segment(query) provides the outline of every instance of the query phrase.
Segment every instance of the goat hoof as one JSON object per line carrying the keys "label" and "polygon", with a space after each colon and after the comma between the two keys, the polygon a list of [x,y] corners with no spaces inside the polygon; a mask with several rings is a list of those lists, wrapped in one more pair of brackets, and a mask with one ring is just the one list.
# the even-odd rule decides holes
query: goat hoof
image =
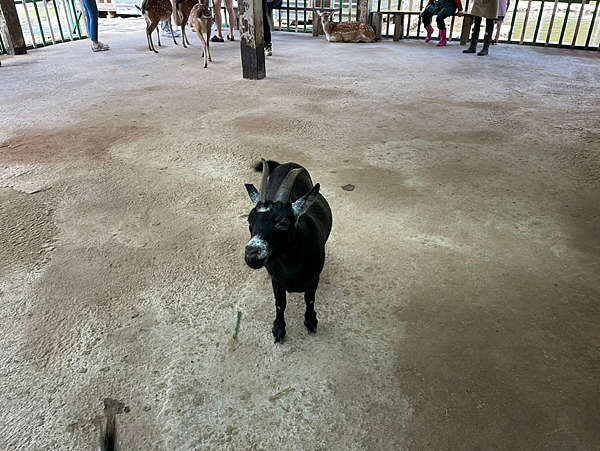
{"label": "goat hoof", "polygon": [[276,321],[275,320],[272,331],[274,338],[274,342],[277,343],[282,343],[284,338],[286,334],[285,328],[285,324],[281,325]]}
{"label": "goat hoof", "polygon": [[308,319],[304,321],[304,325],[305,325],[310,335],[311,334],[316,334],[316,331],[318,322],[316,318],[313,320],[308,320]]}

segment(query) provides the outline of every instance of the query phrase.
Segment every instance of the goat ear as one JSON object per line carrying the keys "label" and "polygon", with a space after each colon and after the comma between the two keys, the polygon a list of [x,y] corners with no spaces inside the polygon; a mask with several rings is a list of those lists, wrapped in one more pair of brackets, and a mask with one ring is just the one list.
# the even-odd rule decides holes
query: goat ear
{"label": "goat ear", "polygon": [[316,199],[319,193],[320,185],[318,182],[312,189],[309,193],[295,201],[292,205],[292,209],[297,222],[301,215],[304,214],[313,203]]}
{"label": "goat ear", "polygon": [[259,193],[257,189],[251,184],[245,184],[246,189],[252,201],[255,205],[258,203],[259,199]]}

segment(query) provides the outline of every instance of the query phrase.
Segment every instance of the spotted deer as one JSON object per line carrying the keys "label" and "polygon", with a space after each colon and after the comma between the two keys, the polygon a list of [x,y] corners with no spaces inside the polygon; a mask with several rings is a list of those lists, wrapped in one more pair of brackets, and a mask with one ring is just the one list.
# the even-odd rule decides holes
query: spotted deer
{"label": "spotted deer", "polygon": [[317,11],[317,13],[321,18],[321,20],[327,41],[332,42],[373,42],[376,40],[375,33],[372,27],[367,24],[357,21],[351,21],[335,23],[333,21],[333,17],[338,11],[328,12]]}
{"label": "spotted deer", "polygon": [[[183,44],[187,49],[186,42],[190,44],[185,33],[185,24],[189,24],[191,28],[195,29],[198,36],[202,44],[204,61],[204,68],[208,67],[208,61],[212,62],[209,46],[212,23],[212,16],[209,4],[209,0],[183,0],[178,0],[176,4],[177,9],[181,23],[182,29],[182,36]],[[204,37],[206,34],[206,40]]]}
{"label": "spotted deer", "polygon": [[185,32],[185,28],[189,17],[192,10],[195,5],[198,4],[198,0],[176,0],[176,9],[179,20],[182,30],[182,39],[183,47],[187,48],[186,42],[190,44]]}
{"label": "spotted deer", "polygon": [[154,47],[151,36],[152,33],[156,28],[158,37],[158,46],[161,46],[160,37],[160,33],[157,27],[160,21],[168,21],[170,30],[173,37],[174,44],[178,45],[175,39],[172,28],[171,19],[171,15],[173,11],[172,5],[170,0],[143,0],[141,8],[138,7],[144,16],[147,23],[146,32],[149,48],[149,50],[158,53]]}

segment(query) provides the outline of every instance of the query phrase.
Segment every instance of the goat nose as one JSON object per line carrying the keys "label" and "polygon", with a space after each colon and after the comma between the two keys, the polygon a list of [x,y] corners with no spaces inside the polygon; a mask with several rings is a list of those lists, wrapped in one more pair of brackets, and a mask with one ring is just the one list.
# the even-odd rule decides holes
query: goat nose
{"label": "goat nose", "polygon": [[256,247],[246,247],[246,257],[249,258],[256,258],[260,252],[260,249]]}

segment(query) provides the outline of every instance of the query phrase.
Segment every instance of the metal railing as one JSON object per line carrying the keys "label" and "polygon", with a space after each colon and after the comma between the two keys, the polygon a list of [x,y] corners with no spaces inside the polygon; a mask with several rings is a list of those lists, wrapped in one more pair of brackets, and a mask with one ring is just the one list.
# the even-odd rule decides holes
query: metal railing
{"label": "metal railing", "polygon": [[[569,0],[565,1],[553,0],[512,0],[501,28],[500,42],[515,44],[560,47],[593,50],[600,50],[600,27],[599,10],[600,0]],[[78,0],[14,0],[27,46],[32,48],[85,38],[87,34],[81,5]],[[313,14],[305,8],[320,7],[339,8],[338,21],[355,20],[358,0],[284,0],[283,5],[286,9],[274,10],[274,29],[280,31],[313,33]],[[375,0],[370,7],[376,11],[420,11],[426,6],[426,0]],[[409,16],[408,37],[419,38],[425,35],[420,16]],[[452,19],[450,37],[454,40],[459,40],[463,20],[457,17]],[[384,14],[383,36],[392,37],[394,29],[394,25]],[[463,4],[465,11],[469,11],[472,0],[466,0]],[[0,38],[0,53],[7,52]],[[226,23],[228,15],[223,14]]]}
{"label": "metal railing", "polygon": [[[512,0],[501,28],[499,42],[515,44],[561,47],[594,50],[600,50],[600,21],[598,17],[599,1],[577,0],[564,1],[554,0]],[[412,11],[419,11],[425,8],[426,2],[422,0],[378,0],[377,11],[393,10]],[[407,20],[411,20],[409,37],[419,38],[426,35],[420,17],[413,16]],[[459,39],[463,20],[457,17],[452,22],[451,34],[455,40]],[[393,24],[386,21],[384,16],[384,36],[391,36],[393,32]],[[464,11],[469,11],[472,0],[463,1]]]}
{"label": "metal railing", "polygon": [[[560,47],[594,50],[600,49],[600,29],[599,8],[600,0],[560,0],[512,0],[501,28],[499,41],[504,43]],[[338,1],[334,0],[284,0],[283,5],[288,9],[274,10],[274,30],[312,33],[312,13],[305,11],[306,7],[321,6],[340,8],[339,20],[355,20],[357,8],[357,0]],[[373,11],[422,11],[427,4],[427,0],[376,0],[371,7]],[[409,37],[418,38],[426,35],[419,16],[409,16]],[[452,40],[459,40],[462,27],[462,18],[447,19],[452,24],[451,34]],[[384,15],[383,37],[392,37],[394,29],[394,24]],[[472,0],[463,0],[464,11],[469,11]]]}
{"label": "metal railing", "polygon": [[[13,0],[16,9],[24,39],[28,49],[46,46],[64,42],[83,39],[87,37],[87,31],[82,6],[78,0]],[[6,53],[6,49],[0,38],[0,53]]]}
{"label": "metal railing", "polygon": [[336,8],[339,12],[337,16],[337,20],[344,21],[355,20],[357,8],[357,0],[344,0],[340,1],[332,0],[284,0],[282,5],[284,9],[275,9],[273,12],[274,30],[279,31],[289,31],[307,33],[313,33],[313,16],[312,12],[305,9],[315,7]]}

